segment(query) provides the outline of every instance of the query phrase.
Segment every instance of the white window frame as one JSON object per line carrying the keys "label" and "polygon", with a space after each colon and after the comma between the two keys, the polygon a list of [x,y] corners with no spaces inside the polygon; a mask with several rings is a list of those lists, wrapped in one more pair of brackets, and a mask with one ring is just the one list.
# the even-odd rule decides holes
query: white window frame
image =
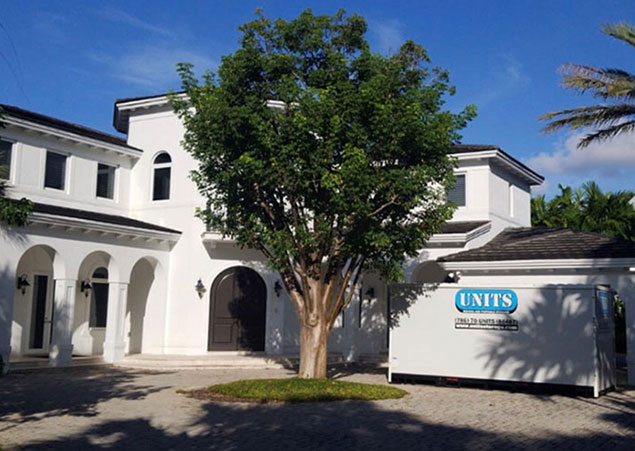
{"label": "white window frame", "polygon": [[[72,166],[72,155],[67,152],[60,151],[47,148],[44,153],[43,160],[42,169],[42,181],[41,185],[45,190],[49,190],[53,192],[69,194],[70,190],[70,174]],[[46,163],[48,152],[66,156],[66,162],[64,178],[64,189],[59,189],[45,186],[46,180]]]}
{"label": "white window frame", "polygon": [[[94,179],[95,183],[93,191],[96,199],[105,201],[110,202],[118,202],[119,184],[119,172],[120,166],[118,165],[97,161],[95,169]],[[99,166],[100,164],[114,168],[113,187],[113,196],[112,198],[97,196],[97,189],[99,170]]]}
{"label": "white window frame", "polygon": [[[94,282],[107,284],[109,287],[107,304],[109,303],[110,291],[110,270],[108,265],[104,265],[98,264],[92,269],[90,273],[89,282],[91,285],[91,289],[88,297],[88,305],[86,311],[85,320],[89,330],[94,331],[106,331],[107,325],[103,327],[90,326],[90,318],[93,300],[93,292],[92,288]],[[108,272],[108,279],[96,278],[93,277],[94,272],[98,269],[104,267]]]}
{"label": "white window frame", "polygon": [[[157,202],[166,202],[171,200],[172,198],[173,191],[172,187],[173,183],[173,162],[172,155],[166,150],[159,151],[153,156],[151,166],[152,173],[149,194],[150,201],[154,203]],[[169,190],[167,199],[159,199],[155,200],[154,195],[155,179],[156,169],[161,169],[164,168],[170,168],[170,179]],[[161,163],[155,164],[154,162],[158,156],[164,153],[168,155],[171,161],[168,163]]]}
{"label": "white window frame", "polygon": [[11,152],[9,164],[9,170],[8,179],[0,179],[6,182],[10,186],[15,186],[15,178],[16,168],[15,170],[17,156],[16,158],[18,146],[18,142],[14,139],[8,138],[0,135],[0,140],[11,143]]}
{"label": "white window frame", "polygon": [[454,177],[462,176],[466,177],[465,178],[465,205],[461,206],[457,205],[457,210],[460,209],[464,209],[468,207],[470,199],[469,200],[468,179],[469,179],[468,175],[468,171],[463,170],[454,172]]}

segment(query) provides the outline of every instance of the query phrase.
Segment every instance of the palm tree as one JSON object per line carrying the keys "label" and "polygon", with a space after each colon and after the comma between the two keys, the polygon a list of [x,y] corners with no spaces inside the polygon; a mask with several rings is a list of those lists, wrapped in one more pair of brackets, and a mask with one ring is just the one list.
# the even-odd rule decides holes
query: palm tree
{"label": "palm tree", "polygon": [[545,201],[544,195],[533,198],[531,204],[532,225],[537,226],[560,227],[577,230],[602,233],[608,236],[613,236],[635,241],[635,207],[632,202],[635,193],[629,191],[603,192],[595,182],[587,182],[580,188],[573,190],[569,187],[559,186],[561,192],[549,201]]}
{"label": "palm tree", "polygon": [[[608,139],[620,134],[635,131],[635,75],[623,70],[612,68],[605,69],[570,63],[562,66],[560,70],[563,74],[563,82],[565,87],[584,93],[590,92],[595,97],[610,103],[585,107],[573,108],[544,114],[539,118],[550,122],[542,131],[551,132],[564,128],[575,130],[584,127],[593,127],[598,130],[586,135],[578,144],[578,148],[583,148],[594,142]],[[635,27],[627,23],[620,23],[612,25],[608,24],[601,29],[604,33],[621,40],[635,47]]]}

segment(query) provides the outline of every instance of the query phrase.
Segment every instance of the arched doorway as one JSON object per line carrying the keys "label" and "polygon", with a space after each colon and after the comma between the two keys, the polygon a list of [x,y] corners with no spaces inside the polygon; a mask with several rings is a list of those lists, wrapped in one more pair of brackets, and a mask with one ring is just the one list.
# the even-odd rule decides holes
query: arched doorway
{"label": "arched doorway", "polygon": [[252,351],[264,351],[265,345],[266,302],[267,292],[265,283],[257,272],[247,267],[232,267],[222,272],[214,281],[210,295],[208,350],[213,351],[247,350]]}
{"label": "arched doorway", "polygon": [[62,277],[61,264],[59,256],[55,250],[45,245],[36,245],[25,252],[20,259],[16,269],[16,276],[17,282],[14,294],[14,303],[11,333],[11,346],[13,355],[35,355],[48,356],[49,348],[51,343],[54,320],[54,303],[53,299],[54,285],[54,277]]}

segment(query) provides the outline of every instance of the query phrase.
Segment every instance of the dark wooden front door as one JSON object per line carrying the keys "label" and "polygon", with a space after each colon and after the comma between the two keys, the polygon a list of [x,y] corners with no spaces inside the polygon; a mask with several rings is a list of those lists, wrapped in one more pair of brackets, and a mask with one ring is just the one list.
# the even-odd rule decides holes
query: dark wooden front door
{"label": "dark wooden front door", "polygon": [[208,351],[238,350],[264,351],[265,337],[266,297],[266,285],[258,273],[251,269],[244,267],[233,267],[222,272],[214,281],[210,295],[210,322],[208,341]]}

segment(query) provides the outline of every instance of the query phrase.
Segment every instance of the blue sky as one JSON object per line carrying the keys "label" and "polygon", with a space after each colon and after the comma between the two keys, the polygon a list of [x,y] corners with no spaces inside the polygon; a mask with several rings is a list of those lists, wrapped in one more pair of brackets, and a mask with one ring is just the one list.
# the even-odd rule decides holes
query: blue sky
{"label": "blue sky", "polygon": [[266,16],[291,19],[307,7],[318,13],[333,14],[339,7],[363,15],[369,24],[368,38],[374,51],[390,53],[408,38],[426,46],[434,64],[447,68],[458,93],[448,100],[447,107],[455,111],[470,103],[476,104],[480,113],[463,133],[465,143],[496,144],[545,175],[548,181],[541,190],[553,194],[559,183],[576,186],[587,180],[596,180],[605,190],[635,189],[635,137],[627,136],[580,151],[575,147],[579,135],[566,132],[544,136],[538,117],[543,112],[593,103],[594,99],[561,89],[557,68],[567,61],[602,67],[617,67],[634,72],[635,49],[600,32],[602,24],[620,21],[635,23],[635,0],[518,0],[494,1],[464,0],[385,2],[323,1],[307,2],[275,1],[113,1],[95,2],[36,0],[27,2],[1,1],[0,32],[0,103],[11,104],[112,133],[113,101],[118,98],[156,94],[180,87],[174,68],[178,61],[190,61],[200,69],[215,69],[223,56],[238,48],[239,25],[253,18],[256,7],[263,7]]}

